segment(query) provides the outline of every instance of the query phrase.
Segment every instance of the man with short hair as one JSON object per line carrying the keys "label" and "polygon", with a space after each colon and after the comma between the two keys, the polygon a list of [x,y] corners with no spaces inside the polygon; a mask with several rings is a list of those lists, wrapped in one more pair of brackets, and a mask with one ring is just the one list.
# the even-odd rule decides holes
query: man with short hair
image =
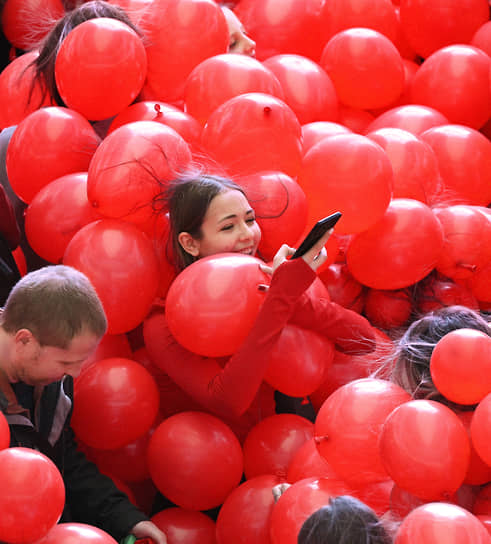
{"label": "man with short hair", "polygon": [[125,494],[119,491],[110,478],[105,476],[77,450],[73,432],[69,424],[72,411],[73,379],[78,376],[84,363],[95,351],[107,328],[107,320],[101,303],[93,286],[85,275],[71,267],[59,265],[45,267],[27,274],[12,289],[0,314],[0,409],[6,417],[11,431],[11,445],[37,449],[52,459],[63,476],[66,492],[66,503],[62,521],[75,521],[96,526],[104,530],[118,540],[131,533],[140,538],[151,538],[155,544],[167,544],[166,536],[148,518],[131,503]]}

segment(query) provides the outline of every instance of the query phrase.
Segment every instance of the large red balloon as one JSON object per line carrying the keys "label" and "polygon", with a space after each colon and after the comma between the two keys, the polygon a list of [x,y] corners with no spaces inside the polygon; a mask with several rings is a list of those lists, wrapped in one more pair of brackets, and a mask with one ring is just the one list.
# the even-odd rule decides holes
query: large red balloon
{"label": "large red balloon", "polygon": [[351,107],[363,109],[370,109],[388,106],[399,97],[404,88],[405,75],[401,56],[394,44],[386,37],[377,31],[366,28],[351,28],[337,33],[328,41],[322,53],[320,64],[326,71],[334,84],[340,102]]}
{"label": "large red balloon", "polygon": [[264,170],[279,170],[292,177],[297,176],[301,165],[301,126],[294,112],[281,100],[263,93],[247,93],[230,99],[217,108],[210,116],[202,132],[202,145],[216,160],[235,174],[248,174]]}
{"label": "large red balloon", "polygon": [[101,17],[88,20],[77,26],[65,37],[56,56],[55,71],[56,84],[60,95],[66,105],[90,120],[100,120],[109,118],[117,114],[134,101],[139,93],[145,80],[147,65],[146,53],[141,39],[136,32],[123,22],[115,19]]}
{"label": "large red balloon", "polygon": [[314,438],[308,440],[300,447],[292,458],[288,467],[287,476],[287,481],[292,484],[300,480],[307,478],[338,478],[337,474],[329,464],[325,458],[320,455]]}
{"label": "large red balloon", "polygon": [[159,425],[152,436],[147,452],[148,465],[153,481],[162,494],[179,506],[193,510],[206,510],[221,505],[232,490],[236,488],[241,478],[243,469],[243,456],[240,443],[230,428],[217,417],[201,412],[182,412],[168,418]]}
{"label": "large red balloon", "polygon": [[14,544],[29,544],[42,538],[58,521],[63,511],[65,500],[65,489],[62,477],[58,469],[50,459],[40,452],[25,447],[12,447],[0,451],[0,480],[2,484],[2,492],[0,496],[0,540]]}
{"label": "large red balloon", "polygon": [[169,289],[166,301],[166,317],[169,328],[177,341],[189,350],[210,357],[230,355],[236,351],[251,329],[264,298],[264,293],[258,290],[258,284],[269,283],[268,277],[259,269],[260,260],[254,257],[240,254],[220,254],[204,258],[197,261],[180,273]]}
{"label": "large red balloon", "polygon": [[376,289],[397,289],[409,286],[425,277],[434,267],[442,251],[443,245],[443,234],[441,226],[430,208],[419,201],[408,199],[394,199],[389,206],[385,215],[376,225],[354,237],[349,246],[347,254],[347,264],[351,273],[360,283]]}
{"label": "large red balloon", "polygon": [[140,21],[140,26],[144,32],[148,62],[147,79],[146,85],[153,99],[174,102],[183,98],[186,79],[194,68],[205,59],[226,52],[229,44],[229,33],[225,18],[219,6],[212,0],[156,0],[149,4]]}
{"label": "large red balloon", "polygon": [[399,128],[418,136],[424,131],[437,126],[448,124],[448,120],[444,115],[433,108],[421,105],[404,105],[402,106],[397,106],[381,114],[372,121],[367,127],[365,132],[370,133],[382,128]]}
{"label": "large red balloon", "polygon": [[319,121],[308,123],[302,126],[302,141],[303,139],[302,150],[304,155],[317,143],[324,138],[340,134],[348,134],[352,132],[349,128],[338,123],[327,121]]}
{"label": "large red balloon", "polygon": [[478,405],[475,410],[471,425],[471,437],[473,445],[478,455],[482,458],[484,462],[491,466],[491,445],[489,439],[489,422],[491,418],[491,393],[483,398]]}
{"label": "large red balloon", "polygon": [[386,210],[391,198],[393,174],[391,165],[386,153],[381,147],[365,137],[357,134],[346,134],[326,138],[317,143],[304,157],[299,183],[306,193],[309,206],[308,226],[312,226],[318,220],[336,211],[341,211],[343,216],[336,226],[336,232],[345,233],[352,233],[364,231],[381,219]]}
{"label": "large red balloon", "polygon": [[117,541],[104,531],[94,526],[80,523],[61,523],[52,528],[46,536],[36,544],[117,544]]}
{"label": "large red balloon", "polygon": [[39,190],[52,181],[66,174],[87,171],[92,157],[101,141],[88,121],[77,112],[62,107],[47,107],[35,111],[26,117],[17,127],[9,143],[6,156],[6,165],[8,177],[12,187],[18,197],[26,203],[30,203]]}
{"label": "large red balloon", "polygon": [[204,513],[185,509],[177,507],[167,508],[153,515],[151,521],[166,534],[168,544],[216,544],[215,534],[216,530],[214,521]]}
{"label": "large red balloon", "polygon": [[155,381],[143,366],[129,359],[111,358],[100,361],[82,373],[76,382],[74,392],[74,406],[72,425],[77,436],[88,446],[101,449],[116,449],[126,445],[145,435],[155,420],[159,405],[159,394]]}
{"label": "large red balloon", "polygon": [[193,69],[186,81],[185,92],[185,99],[186,111],[204,125],[213,111],[219,106],[231,98],[243,94],[251,92],[258,92],[272,95],[280,99],[284,99],[282,86],[273,72],[264,64],[253,58],[246,55],[230,54],[222,54],[206,59]]}
{"label": "large red balloon", "polygon": [[306,57],[300,55],[284,54],[270,57],[264,61],[264,65],[276,75],[280,82],[284,92],[284,101],[292,108],[301,124],[317,121],[336,121],[338,117],[338,99],[334,85],[330,78],[326,73],[317,63]]}
{"label": "large red balloon", "polygon": [[488,21],[478,28],[473,37],[470,44],[480,49],[486,53],[491,56],[491,21]]}
{"label": "large red balloon", "polygon": [[369,289],[365,299],[364,314],[373,326],[383,329],[392,329],[404,326],[410,318],[412,311],[412,301],[407,290],[387,290]]}
{"label": "large red balloon", "polygon": [[382,427],[388,415],[397,407],[410,400],[411,396],[400,387],[387,381],[367,378],[355,381],[342,386],[329,396],[318,412],[315,424],[315,436],[319,452],[339,476],[345,480],[354,483],[367,483],[387,480],[388,476],[379,453],[378,442]]}
{"label": "large red balloon", "polygon": [[272,492],[273,487],[283,482],[281,478],[268,474],[253,478],[243,483],[231,492],[223,504],[219,512],[216,524],[216,544],[226,544],[230,543],[239,544],[270,544],[270,519],[274,504],[274,500]]}
{"label": "large red balloon", "polygon": [[159,283],[159,272],[157,260],[150,241],[145,234],[132,225],[118,220],[104,219],[89,224],[78,231],[67,246],[63,259],[63,264],[74,267],[87,275],[93,284],[101,300],[108,319],[108,333],[117,334],[134,329],[145,317],[156,295]]}
{"label": "large red balloon", "polygon": [[0,418],[0,450],[2,450],[9,447],[10,441],[10,429],[7,421],[2,412]]}
{"label": "large red balloon", "polygon": [[462,44],[469,43],[476,30],[489,19],[489,6],[487,0],[435,0],[400,0],[400,15],[402,29],[411,47],[422,57],[426,58],[438,49],[451,44]]}
{"label": "large red balloon", "polygon": [[385,469],[398,486],[424,500],[448,500],[464,481],[469,464],[470,454],[470,444],[465,427],[453,411],[439,402],[427,400],[414,400],[401,405],[390,414],[384,424],[379,440],[380,453]]}
{"label": "large red balloon", "polygon": [[477,48],[464,45],[452,45],[438,50],[425,60],[414,76],[411,86],[411,102],[429,106],[443,113],[451,123],[466,125],[478,129],[484,125],[491,115],[491,87],[489,83],[489,74],[491,66],[491,59],[486,53]]}

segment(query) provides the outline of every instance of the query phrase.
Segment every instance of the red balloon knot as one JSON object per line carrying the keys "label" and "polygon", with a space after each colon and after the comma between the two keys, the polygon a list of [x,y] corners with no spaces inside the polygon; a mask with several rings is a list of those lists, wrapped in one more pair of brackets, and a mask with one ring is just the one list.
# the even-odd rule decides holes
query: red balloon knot
{"label": "red balloon knot", "polygon": [[154,107],[155,112],[157,113],[157,117],[162,116],[162,113],[160,104],[155,104]]}
{"label": "red balloon knot", "polygon": [[273,109],[269,106],[265,106],[263,109],[265,115],[268,116],[271,114],[272,110]]}
{"label": "red balloon knot", "polygon": [[99,207],[99,205],[98,201],[92,201],[91,204],[92,207],[97,208]]}
{"label": "red balloon knot", "polygon": [[470,271],[473,272],[476,270],[477,266],[478,265],[467,263],[459,263],[457,266],[459,267]]}

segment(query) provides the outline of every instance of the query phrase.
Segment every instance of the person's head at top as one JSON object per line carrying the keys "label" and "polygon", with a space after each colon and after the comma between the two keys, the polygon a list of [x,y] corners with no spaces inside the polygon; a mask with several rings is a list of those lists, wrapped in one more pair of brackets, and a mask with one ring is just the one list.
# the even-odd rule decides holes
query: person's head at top
{"label": "person's head at top", "polygon": [[361,501],[351,496],[338,496],[329,500],[329,504],[322,507],[309,516],[302,526],[297,538],[297,544],[390,544],[392,540],[374,511]]}
{"label": "person's head at top", "polygon": [[0,313],[0,369],[7,377],[10,383],[22,382],[31,385],[47,385],[68,376],[78,377],[84,363],[95,351],[101,338],[107,330],[107,320],[100,300],[93,286],[85,275],[73,268],[62,265],[52,265],[31,272],[19,280],[10,293],[4,307]]}
{"label": "person's head at top", "polygon": [[465,328],[478,330],[491,336],[491,326],[479,312],[464,306],[455,305],[436,310],[425,315],[411,324],[397,342],[394,356],[388,364],[392,366],[390,380],[401,386],[416,399],[436,400],[450,406],[455,405],[439,393],[432,380],[430,369],[431,356],[436,345],[446,334],[456,330]]}
{"label": "person's head at top", "polygon": [[122,8],[102,0],[92,0],[66,12],[64,16],[55,23],[42,42],[39,49],[39,55],[33,63],[35,67],[36,78],[44,83],[47,92],[58,106],[65,106],[56,86],[55,71],[56,58],[64,40],[71,31],[76,27],[86,21],[97,18],[111,18],[122,22],[126,24],[141,36],[140,30],[136,27]]}
{"label": "person's head at top", "polygon": [[228,52],[247,55],[255,58],[255,52],[256,44],[254,40],[249,37],[242,23],[231,9],[225,6],[221,6],[224,15],[227,23],[230,39]]}

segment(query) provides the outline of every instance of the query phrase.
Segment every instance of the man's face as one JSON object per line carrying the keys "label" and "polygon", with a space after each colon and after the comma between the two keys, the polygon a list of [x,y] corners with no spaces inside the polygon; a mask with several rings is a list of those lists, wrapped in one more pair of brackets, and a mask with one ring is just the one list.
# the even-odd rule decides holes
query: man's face
{"label": "man's face", "polygon": [[49,346],[41,346],[35,338],[31,335],[28,348],[25,343],[23,349],[19,349],[12,369],[13,373],[11,377],[12,381],[21,381],[29,385],[46,385],[61,380],[66,374],[75,378],[79,375],[84,363],[95,351],[101,338],[90,332],[83,332],[73,338],[66,349]]}

